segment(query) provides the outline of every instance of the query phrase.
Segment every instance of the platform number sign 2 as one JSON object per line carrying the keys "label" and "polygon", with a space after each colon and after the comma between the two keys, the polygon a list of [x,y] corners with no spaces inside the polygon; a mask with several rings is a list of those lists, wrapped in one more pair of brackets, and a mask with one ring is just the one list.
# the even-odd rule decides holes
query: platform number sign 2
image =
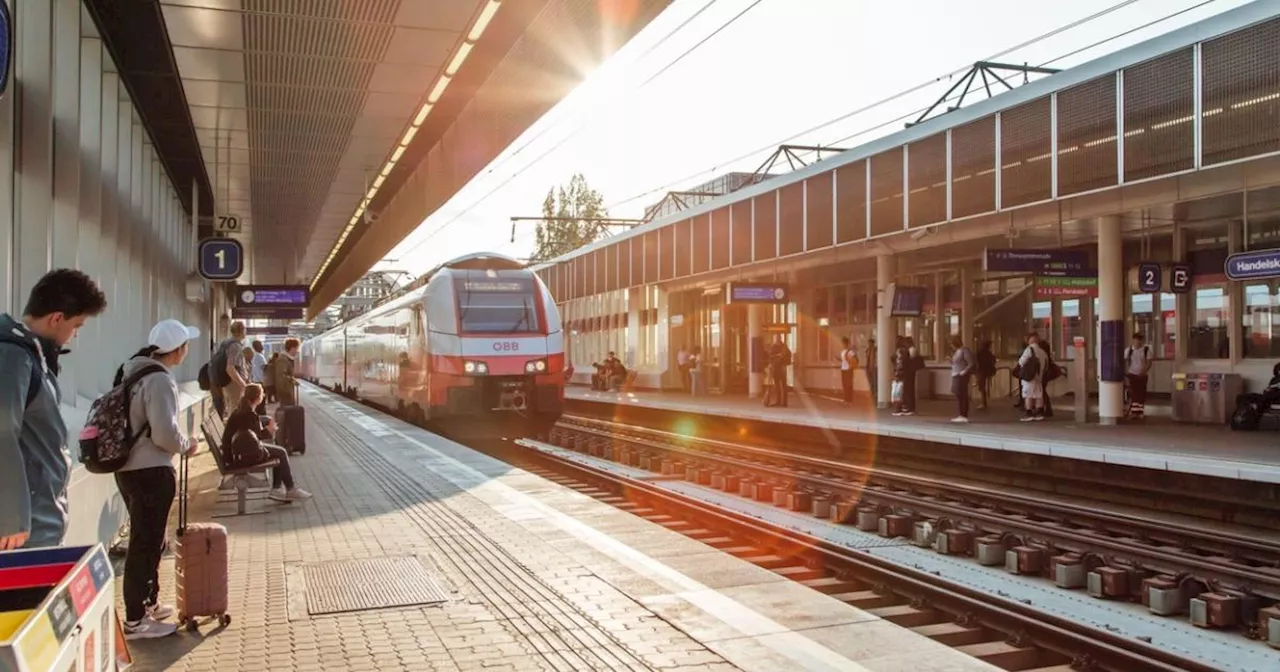
{"label": "platform number sign 2", "polygon": [[212,281],[233,281],[239,278],[243,271],[243,263],[244,259],[243,248],[239,241],[228,238],[211,238],[201,241],[199,248],[199,271],[201,276]]}
{"label": "platform number sign 2", "polygon": [[1144,262],[1138,265],[1138,283],[1140,291],[1146,293],[1156,293],[1161,291],[1162,285],[1162,269],[1159,263]]}

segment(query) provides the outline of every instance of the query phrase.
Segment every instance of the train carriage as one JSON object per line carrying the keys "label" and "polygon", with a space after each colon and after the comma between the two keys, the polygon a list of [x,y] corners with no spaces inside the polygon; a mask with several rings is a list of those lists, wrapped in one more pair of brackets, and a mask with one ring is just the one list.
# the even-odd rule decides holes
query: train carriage
{"label": "train carriage", "polygon": [[473,254],[446,262],[418,280],[410,290],[302,344],[300,367],[304,376],[318,384],[401,414],[406,419],[457,436],[472,438],[535,436],[547,432],[558,419],[564,406],[565,363],[564,338],[559,311],[542,280],[518,261],[494,254]]}

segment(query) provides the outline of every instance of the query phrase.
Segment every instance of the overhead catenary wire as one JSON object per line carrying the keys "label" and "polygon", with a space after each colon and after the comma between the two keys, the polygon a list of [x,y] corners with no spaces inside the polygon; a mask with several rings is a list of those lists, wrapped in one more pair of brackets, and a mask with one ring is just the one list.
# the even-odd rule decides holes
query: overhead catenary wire
{"label": "overhead catenary wire", "polygon": [[[666,191],[675,186],[769,151],[774,151],[779,146],[913,94],[968,71],[968,66],[950,72],[840,115],[775,142],[764,145],[725,161],[718,161],[710,168],[690,174],[608,205],[606,209],[612,209]],[[448,229],[513,181],[568,142],[585,126],[586,122],[534,158],[529,163],[501,181],[456,215],[434,229],[422,240],[416,243],[407,253],[412,253],[440,233]],[[994,61],[1017,51],[1099,19],[1136,3],[1141,0],[1122,0],[1101,10],[1009,47],[989,56],[983,60]],[[1205,0],[1199,4],[1170,13],[1154,20],[1054,58],[1045,63],[1050,64],[1115,40],[1215,2],[1217,0]],[[647,85],[759,4],[762,0],[756,1],[724,23],[709,35],[644,81],[639,88]],[[838,144],[900,122],[922,112],[924,107],[913,112],[859,131],[831,144]],[[532,139],[506,159],[512,158],[533,143]]]}

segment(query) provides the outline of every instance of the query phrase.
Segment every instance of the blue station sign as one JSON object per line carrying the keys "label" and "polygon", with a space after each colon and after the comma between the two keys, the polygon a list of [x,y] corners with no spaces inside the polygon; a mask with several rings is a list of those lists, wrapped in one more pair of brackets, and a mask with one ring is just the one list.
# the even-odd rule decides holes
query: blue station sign
{"label": "blue station sign", "polygon": [[1265,279],[1280,276],[1280,249],[1267,250],[1239,253],[1231,255],[1225,261],[1225,273],[1230,280],[1240,280]]}
{"label": "blue station sign", "polygon": [[310,295],[309,288],[304,285],[248,285],[239,287],[236,297],[237,306],[242,308],[261,307],[265,308],[274,307],[306,307],[310,301]]}
{"label": "blue station sign", "polygon": [[728,303],[761,303],[776,304],[785,303],[790,298],[787,284],[769,283],[729,283],[728,290]]}
{"label": "blue station sign", "polygon": [[1042,276],[1079,277],[1096,275],[1096,271],[1090,268],[1088,251],[1080,250],[1051,249],[1035,250],[1005,249],[986,249],[984,255],[984,271],[991,272],[1024,273]]}
{"label": "blue station sign", "polygon": [[6,94],[10,83],[14,50],[14,36],[12,15],[7,2],[0,1],[0,97]]}
{"label": "blue station sign", "polygon": [[210,238],[201,241],[198,248],[199,270],[200,275],[206,279],[213,281],[234,281],[242,275],[244,263],[244,251],[240,242],[230,238]]}

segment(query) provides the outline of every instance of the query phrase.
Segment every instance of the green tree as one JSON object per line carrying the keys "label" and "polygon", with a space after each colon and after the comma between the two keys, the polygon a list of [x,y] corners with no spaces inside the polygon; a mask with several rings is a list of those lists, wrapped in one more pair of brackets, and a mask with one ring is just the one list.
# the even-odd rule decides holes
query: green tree
{"label": "green tree", "polygon": [[589,187],[583,175],[575,174],[568,185],[550,189],[542,205],[542,216],[548,221],[538,222],[536,231],[534,259],[544,261],[565,254],[594,241],[604,233],[605,228],[598,220],[607,216],[600,193]]}

